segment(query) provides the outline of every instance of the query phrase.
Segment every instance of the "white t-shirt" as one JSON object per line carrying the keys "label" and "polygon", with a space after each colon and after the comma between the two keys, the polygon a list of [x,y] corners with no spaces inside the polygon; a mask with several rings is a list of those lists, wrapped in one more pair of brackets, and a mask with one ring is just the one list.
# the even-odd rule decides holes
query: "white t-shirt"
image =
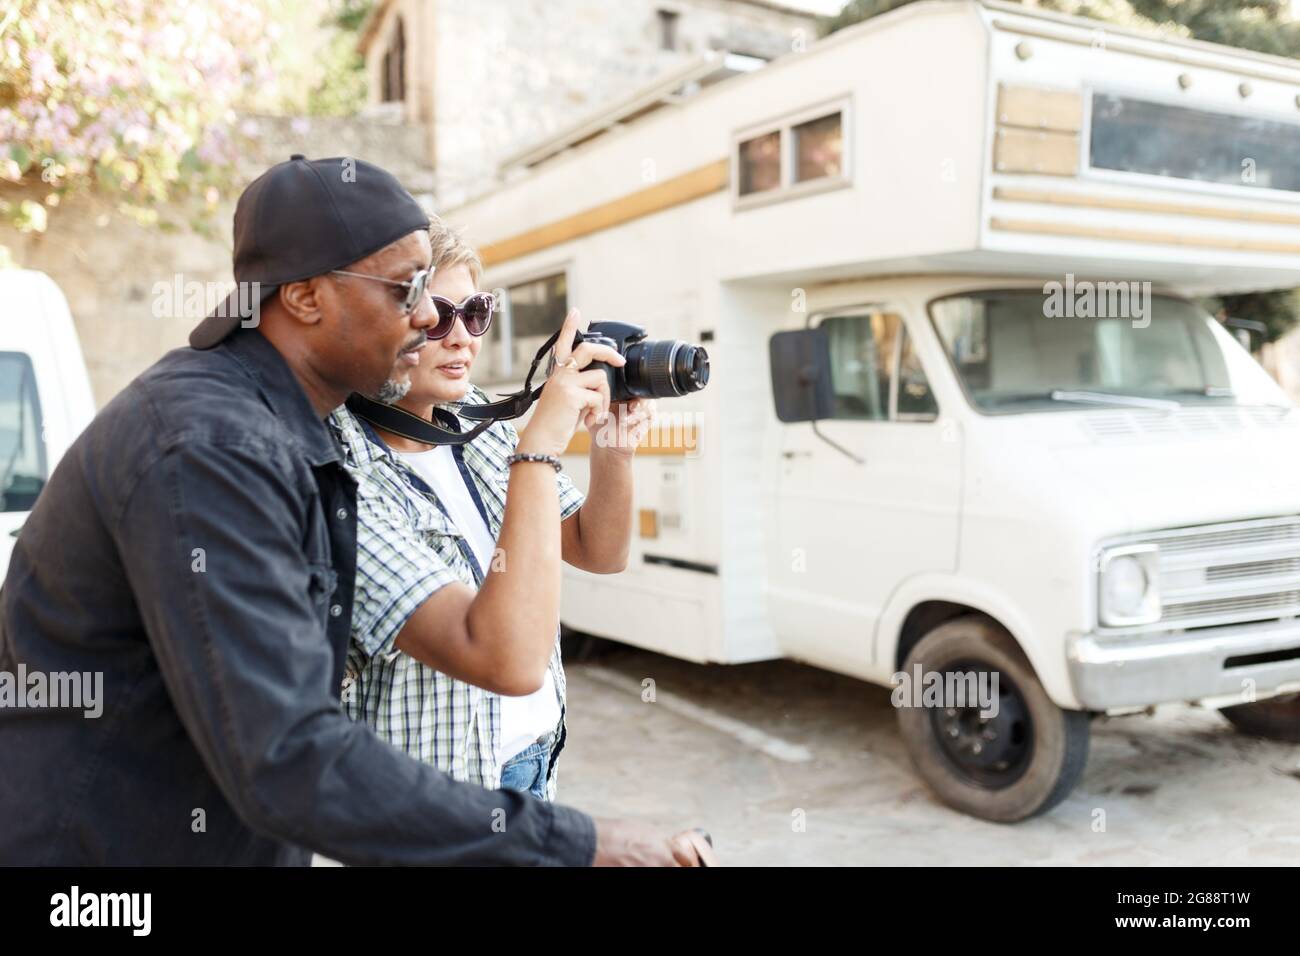
{"label": "white t-shirt", "polygon": [[[433,490],[449,515],[452,523],[465,537],[484,575],[489,571],[495,550],[495,542],[461,475],[450,446],[439,446],[422,452],[398,452]],[[548,667],[542,687],[532,694],[521,697],[500,696],[500,745],[497,761],[502,764],[532,745],[538,738],[554,730],[560,720],[560,707],[552,675]]]}

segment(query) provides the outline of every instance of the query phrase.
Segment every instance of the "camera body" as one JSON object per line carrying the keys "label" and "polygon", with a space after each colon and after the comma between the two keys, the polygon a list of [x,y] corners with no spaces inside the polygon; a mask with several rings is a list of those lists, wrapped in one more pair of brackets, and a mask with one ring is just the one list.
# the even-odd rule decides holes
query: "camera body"
{"label": "camera body", "polygon": [[592,322],[586,332],[575,335],[574,347],[585,341],[615,348],[626,360],[626,365],[618,367],[602,362],[591,362],[586,370],[601,369],[607,375],[612,403],[624,402],[637,398],[657,398],[678,397],[704,388],[709,378],[709,359],[705,348],[678,340],[648,340],[646,330],[641,326],[615,321]]}

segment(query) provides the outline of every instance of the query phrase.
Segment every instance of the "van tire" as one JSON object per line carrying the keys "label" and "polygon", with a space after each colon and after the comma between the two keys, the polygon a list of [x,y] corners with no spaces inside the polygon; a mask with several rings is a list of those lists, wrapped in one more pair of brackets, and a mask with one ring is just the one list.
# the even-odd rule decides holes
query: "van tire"
{"label": "van tire", "polygon": [[560,640],[561,658],[566,663],[580,663],[593,661],[607,655],[613,646],[611,642],[587,633],[578,631],[561,624],[560,629]]}
{"label": "van tire", "polygon": [[1235,705],[1223,708],[1219,711],[1239,731],[1248,735],[1266,739],[1291,743],[1300,743],[1300,694],[1285,694],[1273,698],[1246,704]]}
{"label": "van tire", "polygon": [[[1012,823],[1043,813],[1062,801],[1078,783],[1087,760],[1090,734],[1090,714],[1060,709],[1050,700],[1022,650],[1006,630],[984,615],[968,615],[944,623],[926,634],[908,654],[903,670],[911,678],[920,663],[923,675],[953,668],[985,667],[999,675],[999,715],[981,724],[978,708],[948,709],[937,707],[897,706],[899,728],[919,775],[944,803],[969,815],[995,822]],[[994,734],[988,748],[983,734]]]}

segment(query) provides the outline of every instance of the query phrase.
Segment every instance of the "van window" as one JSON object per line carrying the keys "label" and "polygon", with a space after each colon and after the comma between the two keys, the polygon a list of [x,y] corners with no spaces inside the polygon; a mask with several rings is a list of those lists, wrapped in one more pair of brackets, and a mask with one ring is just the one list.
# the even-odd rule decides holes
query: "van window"
{"label": "van window", "polygon": [[842,174],[843,140],[842,117],[839,111],[829,115],[794,126],[792,130],[795,155],[794,182],[804,182],[825,178],[838,178]]}
{"label": "van window", "polygon": [[567,274],[557,273],[496,290],[499,302],[499,313],[486,336],[476,364],[482,367],[475,380],[482,382],[501,382],[522,379],[536,352],[547,338],[559,329],[568,313]]}
{"label": "van window", "polygon": [[847,130],[849,103],[847,99],[835,105],[809,108],[743,134],[734,141],[734,199],[738,207],[803,196],[849,184],[850,180],[847,146]]}
{"label": "van window", "polygon": [[778,130],[743,142],[739,146],[739,168],[740,172],[739,195],[744,196],[776,189],[781,185],[781,135]]}
{"label": "van window", "polygon": [[978,410],[997,413],[1076,409],[1081,405],[1070,393],[1087,392],[1089,405],[1109,395],[1200,403],[1250,404],[1275,402],[1280,394],[1263,370],[1233,343],[1215,320],[1190,302],[1161,295],[1135,297],[1126,309],[1113,307],[1125,299],[1102,286],[1120,286],[1124,283],[1079,283],[1073,289],[1070,314],[1061,314],[1059,292],[1033,289],[985,291],[937,300],[930,307],[935,328],[970,399]]}
{"label": "van window", "polygon": [[1093,97],[1090,157],[1092,168],[1254,188],[1300,191],[1300,124],[1266,117],[1226,114],[1096,92]]}
{"label": "van window", "polygon": [[28,354],[17,352],[0,352],[0,511],[15,512],[30,510],[48,476],[41,409],[32,364]]}
{"label": "van window", "polygon": [[901,318],[893,313],[872,312],[860,314],[827,317],[821,324],[828,338],[834,399],[833,418],[860,420],[927,420],[937,416],[937,408],[929,384]]}
{"label": "van window", "polygon": [[896,418],[903,420],[932,420],[937,417],[938,407],[927,378],[913,347],[912,341],[904,326],[899,361]]}

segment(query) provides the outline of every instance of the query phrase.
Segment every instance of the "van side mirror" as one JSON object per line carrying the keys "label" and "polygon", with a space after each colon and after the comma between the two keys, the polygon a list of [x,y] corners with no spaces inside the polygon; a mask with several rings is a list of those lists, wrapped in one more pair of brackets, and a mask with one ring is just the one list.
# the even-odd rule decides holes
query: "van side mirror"
{"label": "van side mirror", "polygon": [[776,413],[779,420],[786,423],[812,421],[833,417],[834,401],[830,372],[829,340],[823,328],[780,332],[770,338],[770,370]]}
{"label": "van side mirror", "polygon": [[1229,316],[1223,319],[1223,324],[1248,352],[1254,352],[1252,333],[1256,333],[1262,337],[1266,336],[1268,329],[1266,324],[1258,320],[1244,319]]}

